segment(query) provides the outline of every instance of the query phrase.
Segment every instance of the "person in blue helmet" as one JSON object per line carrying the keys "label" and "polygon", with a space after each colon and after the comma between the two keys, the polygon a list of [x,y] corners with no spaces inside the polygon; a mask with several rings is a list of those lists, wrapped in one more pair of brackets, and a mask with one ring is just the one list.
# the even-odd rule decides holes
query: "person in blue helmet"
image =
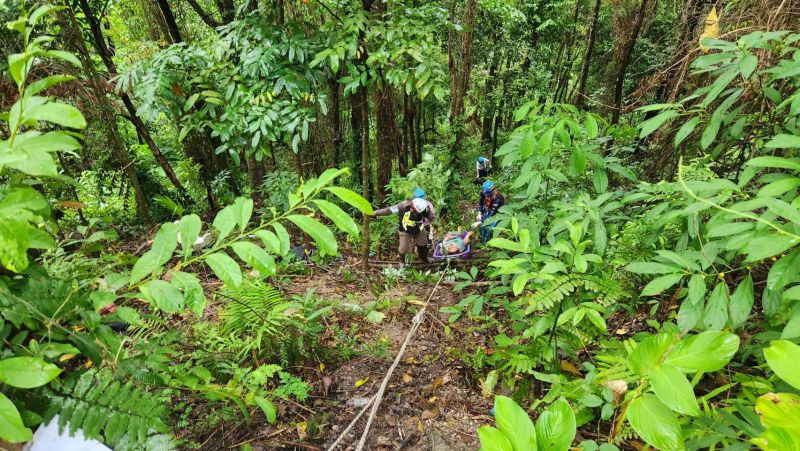
{"label": "person in blue helmet", "polygon": [[398,249],[401,266],[405,265],[406,255],[412,244],[416,246],[417,251],[420,261],[428,262],[429,240],[428,234],[432,231],[432,224],[436,219],[436,214],[433,205],[426,198],[424,190],[418,187],[414,190],[412,199],[386,208],[374,211],[373,217],[386,216],[393,214],[399,214],[399,223],[398,227],[399,243]]}
{"label": "person in blue helmet", "polygon": [[491,161],[487,158],[483,156],[479,156],[476,162],[476,183],[480,184],[488,177],[490,173],[492,168]]}
{"label": "person in blue helmet", "polygon": [[480,230],[481,239],[485,243],[491,237],[492,231],[496,223],[486,223],[487,219],[495,215],[498,211],[505,203],[504,197],[498,190],[494,181],[489,180],[483,183],[478,204],[478,209],[479,213],[477,218],[479,222],[483,223]]}

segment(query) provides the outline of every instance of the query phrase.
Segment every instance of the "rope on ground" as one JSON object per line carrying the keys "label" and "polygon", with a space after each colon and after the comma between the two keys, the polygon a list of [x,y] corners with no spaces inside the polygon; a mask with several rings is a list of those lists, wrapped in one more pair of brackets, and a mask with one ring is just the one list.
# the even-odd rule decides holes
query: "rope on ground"
{"label": "rope on ground", "polygon": [[352,428],[364,413],[368,407],[372,407],[368,420],[356,449],[356,451],[361,451],[365,445],[371,425],[376,415],[384,393],[393,373],[401,360],[404,353],[414,334],[421,324],[429,304],[439,286],[444,278],[446,272],[442,271],[440,277],[428,296],[424,304],[414,317],[412,321],[412,325],[393,363],[384,378],[376,394],[372,396],[368,402],[350,423],[331,446],[326,451],[333,451]]}

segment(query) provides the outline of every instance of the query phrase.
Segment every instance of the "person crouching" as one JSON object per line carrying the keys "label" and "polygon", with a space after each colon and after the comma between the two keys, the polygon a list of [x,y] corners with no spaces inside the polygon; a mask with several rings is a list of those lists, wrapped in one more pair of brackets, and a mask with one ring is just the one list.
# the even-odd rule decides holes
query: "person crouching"
{"label": "person crouching", "polygon": [[399,243],[398,250],[401,267],[405,265],[407,253],[412,244],[416,246],[418,256],[422,262],[427,262],[429,246],[428,234],[431,230],[431,224],[437,218],[433,206],[425,197],[425,193],[420,187],[414,190],[413,198],[390,207],[377,210],[373,213],[373,217],[385,216],[396,214],[400,217],[398,227]]}

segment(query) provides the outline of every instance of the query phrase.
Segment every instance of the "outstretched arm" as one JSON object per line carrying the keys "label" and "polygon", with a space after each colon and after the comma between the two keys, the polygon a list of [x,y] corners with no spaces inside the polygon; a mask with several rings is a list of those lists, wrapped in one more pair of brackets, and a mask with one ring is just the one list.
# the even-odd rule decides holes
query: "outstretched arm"
{"label": "outstretched arm", "polygon": [[405,201],[398,204],[385,208],[373,211],[373,217],[386,216],[398,213],[406,207],[408,202]]}

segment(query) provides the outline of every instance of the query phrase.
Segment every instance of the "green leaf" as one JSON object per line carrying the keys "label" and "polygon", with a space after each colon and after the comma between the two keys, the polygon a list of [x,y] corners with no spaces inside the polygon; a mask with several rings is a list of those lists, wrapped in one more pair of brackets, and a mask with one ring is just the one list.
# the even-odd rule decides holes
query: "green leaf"
{"label": "green leaf", "polygon": [[372,207],[367,200],[360,195],[348,189],[339,187],[327,187],[326,190],[332,193],[342,200],[365,214],[369,215],[373,213]]}
{"label": "green leaf", "polygon": [[233,229],[234,229],[238,222],[236,212],[236,210],[233,205],[229,205],[218,212],[212,224],[218,231],[217,243],[221,243]]}
{"label": "green leaf", "polygon": [[679,115],[678,111],[672,110],[666,110],[653,117],[641,123],[639,127],[640,129],[640,134],[639,138],[642,139],[649,135],[662,126],[667,121]]}
{"label": "green leaf", "polygon": [[674,146],[676,147],[679,145],[692,133],[699,123],[700,119],[698,116],[693,117],[683,124],[676,134],[674,140]]}
{"label": "green leaf", "polygon": [[639,274],[670,274],[680,270],[680,267],[662,263],[654,262],[632,262],[624,268],[628,271]]}
{"label": "green leaf", "polygon": [[773,137],[770,141],[765,144],[765,148],[800,148],[800,135],[778,134]]}
{"label": "green leaf", "polygon": [[675,339],[674,334],[664,333],[660,333],[646,338],[637,344],[636,348],[631,351],[628,358],[628,363],[632,370],[641,376],[646,376],[652,368],[659,364],[668,348],[671,346]]}
{"label": "green leaf", "polygon": [[586,167],[586,156],[583,149],[577,147],[573,150],[570,165],[570,167],[574,174],[579,175],[585,171]]}
{"label": "green leaf", "polygon": [[281,253],[281,244],[276,234],[271,231],[267,230],[259,230],[254,233],[264,244],[266,251],[273,254],[280,255]]}
{"label": "green leaf", "polygon": [[194,313],[197,318],[201,318],[206,307],[207,301],[201,285],[196,275],[179,271],[171,272],[171,281],[176,285],[182,289],[184,301],[187,307]]}
{"label": "green leaf", "polygon": [[317,199],[312,202],[319,207],[323,214],[334,222],[339,229],[353,236],[358,236],[358,227],[354,220],[344,211],[340,207],[333,203],[322,199]]}
{"label": "green leaf", "polygon": [[535,428],[538,446],[542,449],[553,451],[565,451],[569,450],[576,433],[576,421],[574,413],[565,399],[561,398],[544,410],[537,420]]}
{"label": "green leaf", "polygon": [[239,226],[240,231],[243,232],[246,228],[252,214],[253,208],[253,199],[238,197],[232,206],[233,210],[233,215]]}
{"label": "green leaf", "polygon": [[774,181],[762,187],[757,194],[758,197],[775,197],[780,196],[787,192],[800,186],[800,178],[794,177],[786,177],[775,181]]}
{"label": "green leaf", "polygon": [[514,279],[512,284],[512,288],[514,296],[518,296],[524,289],[528,281],[530,280],[531,276],[529,273],[519,273]]}
{"label": "green leaf", "polygon": [[730,299],[729,308],[729,324],[732,329],[737,329],[745,325],[748,319],[754,303],[754,290],[752,277],[749,275],[742,280],[733,294]]}
{"label": "green leaf", "polygon": [[598,125],[596,120],[591,113],[587,113],[585,120],[585,126],[588,139],[595,139],[598,135]]}
{"label": "green leaf", "polygon": [[718,283],[710,295],[708,299],[704,313],[703,320],[704,325],[707,330],[720,330],[725,326],[728,321],[728,313],[729,295],[727,285],[724,281]]}
{"label": "green leaf", "polygon": [[658,398],[650,394],[644,394],[643,396],[636,398],[630,403],[627,413],[627,418],[635,432],[650,445],[662,450],[681,450],[685,449],[680,425],[675,415]]}
{"label": "green leaf", "polygon": [[0,393],[0,439],[4,440],[10,443],[20,443],[29,441],[32,437],[32,433],[30,429],[26,428],[23,423],[22,419],[15,405],[2,393]]}
{"label": "green leaf", "polygon": [[686,331],[691,330],[695,327],[702,317],[703,311],[703,304],[701,303],[693,304],[687,300],[682,303],[677,315],[677,324],[681,331]]}
{"label": "green leaf", "polygon": [[264,276],[271,276],[276,274],[274,259],[261,248],[251,242],[243,241],[236,242],[231,245],[234,251],[241,260],[251,266]]}
{"label": "green leaf", "polygon": [[525,134],[521,142],[519,147],[520,157],[526,159],[530,157],[533,153],[537,142],[536,139],[534,130],[530,127]]}
{"label": "green leaf", "polygon": [[284,226],[276,222],[272,226],[280,242],[280,251],[279,255],[284,255],[288,253],[290,249],[290,239],[289,235]]}
{"label": "green leaf", "polygon": [[668,250],[658,250],[657,254],[663,258],[672,262],[684,268],[688,269],[692,271],[701,271],[700,266],[696,263],[681,255],[675,252]]}
{"label": "green leaf", "polygon": [[780,290],[795,280],[800,270],[800,250],[795,250],[777,260],[772,266],[767,277],[767,288],[775,291]]}
{"label": "green leaf", "polygon": [[608,177],[606,172],[604,169],[596,168],[592,171],[593,173],[593,185],[595,190],[597,194],[602,194],[607,190],[608,186]]}
{"label": "green leaf", "polygon": [[234,260],[225,254],[221,253],[214,253],[206,256],[206,262],[218,278],[224,282],[228,287],[237,288],[242,284],[242,276],[240,267]]}
{"label": "green leaf", "polygon": [[640,296],[650,296],[657,295],[676,284],[683,278],[684,274],[677,273],[675,274],[670,274],[656,278],[646,285],[642,291]]}
{"label": "green leaf", "polygon": [[500,431],[508,438],[515,450],[519,451],[526,450],[533,450],[537,449],[536,433],[533,423],[526,412],[510,398],[499,395],[495,397],[495,418]]}
{"label": "green leaf", "polygon": [[177,246],[178,225],[171,223],[164,223],[162,225],[154,238],[151,249],[141,256],[135,264],[131,272],[129,283],[130,285],[134,284],[155,272],[171,258],[174,251]]}
{"label": "green leaf", "polygon": [[140,287],[140,291],[146,299],[154,303],[158,308],[167,313],[177,313],[183,311],[185,306],[184,301],[184,297],[178,289],[170,283],[162,280],[151,280]]}
{"label": "green leaf", "polygon": [[707,125],[701,137],[700,143],[703,150],[707,149],[714,141],[719,131],[721,125],[722,119],[722,115],[717,116],[712,116],[711,120]]}
{"label": "green leaf", "polygon": [[669,354],[665,362],[685,372],[694,372],[698,371],[707,372],[717,371],[726,366],[739,348],[739,337],[732,333],[721,331],[708,331],[682,339]]}
{"label": "green leaf", "polygon": [[691,385],[684,374],[674,367],[670,365],[660,365],[651,369],[649,374],[650,382],[654,392],[660,401],[674,411],[685,415],[696,416],[700,414],[700,410]]}
{"label": "green leaf", "polygon": [[800,160],[793,158],[787,158],[772,156],[762,156],[751,159],[746,162],[746,166],[786,169],[790,169],[796,171],[800,171]]}
{"label": "green leaf", "polygon": [[82,129],[86,127],[86,122],[80,110],[72,106],[55,102],[47,102],[40,106],[24,112],[24,118],[48,122],[71,128]]}
{"label": "green leaf", "polygon": [[746,53],[743,57],[739,62],[739,70],[741,74],[744,79],[748,79],[752,75],[756,68],[758,64],[758,58],[754,55],[750,53]]}
{"label": "green leaf", "polygon": [[62,75],[52,75],[45,77],[30,84],[25,90],[25,96],[33,96],[44,90],[56,85],[74,80],[75,77],[68,75]]}
{"label": "green leaf", "polygon": [[508,438],[499,430],[490,426],[485,425],[477,429],[479,439],[481,444],[481,451],[514,451],[514,448]]}
{"label": "green leaf", "polygon": [[182,217],[178,225],[179,237],[183,251],[184,261],[188,260],[192,253],[194,245],[198,237],[202,227],[202,222],[198,215],[194,214],[192,214]]}
{"label": "green leaf", "polygon": [[45,385],[59,375],[62,370],[56,366],[46,362],[40,358],[28,357],[12,357],[0,361],[0,381],[13,387],[29,389]]}
{"label": "green leaf", "polygon": [[264,413],[269,424],[274,424],[277,419],[277,411],[273,403],[269,400],[263,397],[259,396],[255,396],[254,400],[258,406]]}
{"label": "green leaf", "polygon": [[286,218],[293,223],[310,236],[316,243],[322,256],[329,255],[336,255],[338,247],[335,237],[331,231],[321,223],[315,219],[307,216],[297,215],[290,215]]}
{"label": "green leaf", "polygon": [[795,388],[800,390],[800,371],[798,371],[798,362],[800,362],[800,346],[797,345],[787,340],[776,340],[771,342],[771,346],[763,351],[769,367],[774,371],[776,375]]}

